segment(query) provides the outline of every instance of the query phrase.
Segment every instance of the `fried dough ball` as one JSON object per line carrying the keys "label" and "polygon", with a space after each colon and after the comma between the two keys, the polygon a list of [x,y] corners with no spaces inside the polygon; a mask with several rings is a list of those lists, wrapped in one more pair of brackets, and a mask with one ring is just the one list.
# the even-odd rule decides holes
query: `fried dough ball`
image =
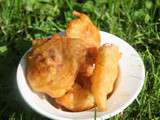
{"label": "fried dough ball", "polygon": [[50,96],[55,98],[63,96],[71,87],[74,83],[77,73],[80,67],[80,64],[85,60],[85,56],[88,48],[93,45],[92,44],[92,43],[85,44],[82,39],[75,38],[71,38],[61,37],[61,36],[57,34],[52,36],[50,40],[46,40],[42,41],[38,40],[39,41],[32,41],[34,42],[33,49],[28,53],[27,62],[28,63],[27,70],[27,79],[32,89],[38,92],[46,93]]}
{"label": "fried dough ball", "polygon": [[27,74],[26,74],[29,84],[34,91],[45,93],[54,98],[63,96],[68,90],[70,90],[75,80],[78,68],[78,63],[75,57],[70,54],[72,52],[68,50],[69,45],[67,43],[67,39],[57,36],[62,39],[53,39],[43,42],[45,43],[40,44],[32,49],[28,54],[27,57]]}
{"label": "fried dough ball", "polygon": [[94,98],[90,91],[81,87],[80,85],[76,84],[74,84],[73,88],[69,91],[63,96],[59,98],[56,98],[55,101],[60,105],[71,111],[82,111],[87,110],[93,107],[94,107]]}
{"label": "fried dough ball", "polygon": [[90,41],[96,44],[93,44],[97,47],[101,46],[100,45],[100,36],[99,31],[94,24],[93,24],[88,16],[82,13],[75,11],[73,11],[73,15],[77,17],[79,17],[75,19],[70,22],[69,23],[66,30],[65,36],[71,38],[69,37],[74,38],[80,38],[85,40],[86,41],[86,45],[88,41]]}
{"label": "fried dough ball", "polygon": [[97,106],[99,111],[106,111],[106,96],[110,93],[112,92],[114,86],[113,86],[118,74],[118,62],[120,58],[121,55],[119,51],[117,46],[108,44],[104,44],[100,49],[96,59],[96,64],[95,69],[93,75],[91,79],[92,84],[91,89],[95,99],[95,102]]}
{"label": "fried dough ball", "polygon": [[[91,70],[92,72],[94,68],[93,65],[95,59],[93,58],[96,58],[97,52],[100,45],[100,34],[98,28],[93,24],[88,16],[82,13],[76,12],[78,11],[73,11],[73,15],[79,18],[70,21],[69,23],[66,30],[65,35],[66,37],[71,38],[79,38],[83,40],[82,42],[87,45],[87,43],[89,47],[88,47],[85,58],[84,58],[85,60],[81,63],[80,70],[81,74],[83,74],[87,76],[91,76]],[[88,55],[89,52],[89,57]],[[91,61],[93,62],[90,62]]]}

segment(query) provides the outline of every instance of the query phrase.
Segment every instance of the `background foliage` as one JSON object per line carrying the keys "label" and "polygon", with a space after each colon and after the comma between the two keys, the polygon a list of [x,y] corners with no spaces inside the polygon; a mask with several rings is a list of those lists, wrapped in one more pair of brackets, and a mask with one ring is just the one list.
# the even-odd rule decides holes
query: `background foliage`
{"label": "background foliage", "polygon": [[146,76],[145,83],[143,89],[138,97],[123,113],[111,118],[111,120],[136,119],[141,120],[146,120],[150,119],[155,120],[160,120],[160,0],[64,0],[0,0],[0,118],[6,120],[6,119],[13,120],[46,120],[48,119],[38,114],[34,111],[28,107],[20,95],[17,88],[15,75],[17,65],[21,57],[24,53],[31,45],[31,40],[34,38],[40,38],[45,37],[57,32],[64,31],[66,26],[66,23],[72,19],[72,11],[76,10],[87,13],[90,16],[94,23],[96,25],[102,30],[112,33],[122,38],[131,44],[139,53],[143,58],[146,70]]}

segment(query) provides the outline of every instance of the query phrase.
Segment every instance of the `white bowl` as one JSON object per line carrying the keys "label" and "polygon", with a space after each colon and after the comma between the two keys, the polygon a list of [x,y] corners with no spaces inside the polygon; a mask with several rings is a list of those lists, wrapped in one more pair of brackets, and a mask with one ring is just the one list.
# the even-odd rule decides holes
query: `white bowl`
{"label": "white bowl", "polygon": [[[105,112],[97,112],[97,119],[106,119],[111,117],[121,112],[134,101],[140,92],[142,88],[144,82],[145,76],[145,71],[143,62],[141,58],[134,48],[129,45],[128,43],[121,39],[111,34],[102,31],[100,32],[101,38],[101,44],[107,43],[111,43],[117,45],[122,54],[122,55],[121,59],[119,63],[120,67],[120,75],[116,83],[116,85],[115,89],[113,93],[106,102],[107,102],[107,106],[108,110]],[[39,96],[37,94],[32,91],[27,83],[25,76],[25,70],[26,66],[25,55],[22,58],[19,64],[17,71],[17,82],[19,90],[22,96],[29,106],[39,113],[49,118],[54,119],[61,119],[65,120],[78,119],[93,119],[94,117],[94,111],[73,112],[68,112],[58,109],[49,103],[46,99]]]}

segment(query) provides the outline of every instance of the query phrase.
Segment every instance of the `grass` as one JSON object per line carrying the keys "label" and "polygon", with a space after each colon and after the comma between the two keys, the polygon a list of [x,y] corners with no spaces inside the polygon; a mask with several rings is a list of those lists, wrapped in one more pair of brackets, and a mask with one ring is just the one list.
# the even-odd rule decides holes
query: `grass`
{"label": "grass", "polygon": [[77,10],[88,14],[96,25],[102,30],[112,33],[122,38],[131,44],[139,53],[143,59],[145,65],[146,71],[146,77],[144,85],[142,90],[140,94],[136,100],[122,113],[110,119],[113,120],[156,120],[160,120],[160,0],[125,0],[121,1],[109,0],[65,0],[67,1],[59,0],[0,0],[0,118],[3,120],[46,120],[48,119],[38,114],[26,105],[26,104],[20,95],[17,88],[15,75],[17,65],[21,57],[24,53],[31,45],[31,40],[35,38],[40,38],[45,37],[57,32],[63,31],[66,27],[66,23],[74,17],[71,14],[73,10]]}

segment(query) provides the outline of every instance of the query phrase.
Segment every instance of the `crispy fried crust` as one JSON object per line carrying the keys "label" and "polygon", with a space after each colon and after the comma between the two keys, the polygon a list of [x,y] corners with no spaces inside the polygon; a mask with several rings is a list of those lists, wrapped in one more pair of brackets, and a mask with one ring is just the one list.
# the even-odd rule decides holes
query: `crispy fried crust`
{"label": "crispy fried crust", "polygon": [[32,89],[38,92],[46,93],[47,94],[54,98],[60,97],[64,95],[67,91],[71,89],[71,87],[74,83],[77,73],[80,68],[81,62],[82,64],[85,59],[85,57],[87,50],[93,44],[86,44],[82,41],[85,41],[77,38],[72,38],[60,37],[62,36],[56,34],[49,40],[40,41],[40,40],[36,41],[35,39],[33,49],[28,53],[27,58],[27,64],[28,62],[27,69],[27,79]]}
{"label": "crispy fried crust", "polygon": [[[55,34],[49,38],[45,39],[37,39],[32,41],[32,49],[27,55],[27,70],[26,74],[28,82],[32,89],[37,92],[41,92],[46,94],[53,98],[60,105],[71,111],[81,111],[93,108],[96,102],[99,111],[106,111],[106,96],[113,91],[113,86],[117,77],[118,71],[118,62],[120,58],[120,53],[115,45],[111,45],[107,44],[100,47],[100,34],[98,29],[96,28],[87,15],[74,11],[73,14],[77,18],[71,21],[68,25],[64,36],[63,37],[58,34]],[[95,63],[96,67],[93,67]]]}
{"label": "crispy fried crust", "polygon": [[110,93],[112,92],[114,83],[117,77],[118,73],[118,62],[120,58],[120,53],[117,47],[118,46],[113,45],[105,44],[107,45],[103,45],[100,49],[96,60],[96,66],[93,75],[91,79],[92,85],[91,89],[95,99],[95,101],[99,111],[106,111],[106,96]]}
{"label": "crispy fried crust", "polygon": [[83,88],[79,85],[78,84],[74,84],[73,88],[69,91],[63,96],[59,98],[56,98],[56,102],[62,106],[66,108],[71,111],[80,111],[87,110],[93,107],[94,107],[94,100],[93,96],[89,90]]}
{"label": "crispy fried crust", "polygon": [[79,17],[75,19],[70,22],[69,23],[66,30],[65,36],[71,38],[69,37],[74,38],[80,38],[85,40],[86,42],[86,43],[90,41],[91,42],[93,42],[95,46],[99,47],[100,45],[100,37],[99,30],[96,28],[87,15],[84,14],[76,11],[73,11],[73,15],[77,17]]}
{"label": "crispy fried crust", "polygon": [[70,54],[68,54],[72,52],[68,50],[69,45],[70,46],[72,45],[67,44],[67,40],[70,40],[61,37],[61,39],[56,39],[53,37],[52,39],[45,42],[32,49],[27,56],[27,64],[28,62],[27,69],[27,79],[31,87],[34,91],[45,93],[49,95],[54,98],[63,96],[72,86],[74,83],[78,69],[78,63],[75,57]]}
{"label": "crispy fried crust", "polygon": [[84,59],[81,64],[79,72],[80,72],[86,76],[91,76],[93,69],[94,69],[93,64],[95,61],[94,57],[95,58],[96,58],[97,52],[100,45],[100,34],[98,28],[93,24],[88,16],[82,13],[76,12],[78,11],[73,11],[73,15],[77,17],[79,17],[75,19],[70,21],[67,27],[65,34],[66,37],[71,38],[79,38],[83,41],[79,41],[82,42],[87,45],[89,45],[88,46],[86,54],[83,59]]}

